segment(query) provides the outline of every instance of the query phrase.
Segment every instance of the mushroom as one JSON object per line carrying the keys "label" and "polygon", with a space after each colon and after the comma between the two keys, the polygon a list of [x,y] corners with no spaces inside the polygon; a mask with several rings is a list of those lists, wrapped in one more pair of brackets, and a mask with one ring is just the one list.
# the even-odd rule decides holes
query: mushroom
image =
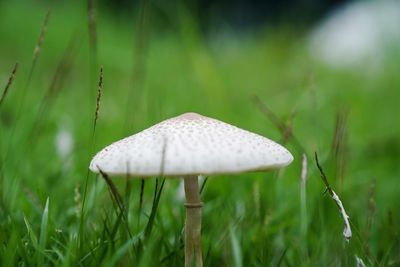
{"label": "mushroom", "polygon": [[161,122],[143,131],[109,145],[98,153],[92,160],[89,169],[97,174],[101,171],[110,175],[128,175],[133,178],[138,177],[152,177],[156,176],[173,177],[183,177],[186,200],[185,245],[185,266],[192,266],[193,261],[197,267],[202,266],[201,237],[201,209],[202,205],[198,182],[198,175],[235,174],[252,171],[262,171],[284,167],[291,163],[293,157],[290,152],[280,145],[266,138],[215,119],[207,117],[194,113],[186,113],[181,115]]}

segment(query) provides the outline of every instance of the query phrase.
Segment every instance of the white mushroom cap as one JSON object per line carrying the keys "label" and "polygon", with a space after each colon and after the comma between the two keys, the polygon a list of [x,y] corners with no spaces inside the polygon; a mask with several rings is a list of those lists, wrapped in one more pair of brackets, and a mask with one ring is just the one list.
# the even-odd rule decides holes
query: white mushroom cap
{"label": "white mushroom cap", "polygon": [[97,173],[101,170],[110,175],[129,175],[134,177],[163,176],[203,175],[229,174],[240,173],[250,171],[257,171],[281,168],[290,164],[293,158],[290,152],[280,145],[266,138],[223,122],[194,113],[187,113],[161,122],[143,131],[114,143],[100,151],[91,161],[90,170]]}

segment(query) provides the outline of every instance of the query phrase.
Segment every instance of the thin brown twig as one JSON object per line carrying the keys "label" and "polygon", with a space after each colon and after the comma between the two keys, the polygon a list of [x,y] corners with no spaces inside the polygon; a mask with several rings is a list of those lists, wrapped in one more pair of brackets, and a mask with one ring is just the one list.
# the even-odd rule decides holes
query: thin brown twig
{"label": "thin brown twig", "polygon": [[318,157],[316,151],[315,153],[315,158],[316,164],[320,172],[320,175],[326,187],[326,192],[328,192],[331,197],[335,202],[338,207],[340,213],[344,223],[343,237],[347,240],[345,241],[349,241],[352,236],[352,233],[349,220],[349,216],[347,214],[341,201],[336,193],[334,192],[329,183],[327,177],[324,172],[319,162]]}
{"label": "thin brown twig", "polygon": [[316,164],[318,168],[322,179],[326,187],[326,189],[331,196],[333,195],[333,191],[330,186],[329,181],[328,183],[327,177],[324,172],[319,162],[317,153],[315,151],[315,156]]}
{"label": "thin brown twig", "polygon": [[18,61],[14,66],[12,71],[10,75],[7,83],[0,99],[0,108],[2,104],[15,78],[16,73],[18,69]]}

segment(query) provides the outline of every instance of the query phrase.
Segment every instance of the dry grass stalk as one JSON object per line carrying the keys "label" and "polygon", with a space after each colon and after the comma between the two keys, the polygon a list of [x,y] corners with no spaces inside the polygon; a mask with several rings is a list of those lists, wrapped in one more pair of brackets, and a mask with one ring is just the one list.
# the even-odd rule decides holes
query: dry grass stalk
{"label": "dry grass stalk", "polygon": [[[308,92],[310,101],[309,104],[311,112],[310,111],[310,116],[313,129],[313,134],[312,136],[315,141],[317,140],[317,136],[316,133],[318,133],[319,126],[318,125],[319,122],[318,117],[319,112],[318,111],[317,92],[316,88],[315,73],[311,72],[309,77],[309,81]],[[317,146],[318,145],[314,142],[313,146]]]}
{"label": "dry grass stalk", "polygon": [[[101,66],[98,87],[98,92],[96,100],[96,106],[92,132],[92,143],[89,156],[93,151],[94,146],[95,142],[95,132],[98,119],[99,115],[100,106],[100,102],[102,93],[103,85],[103,69]],[[83,196],[82,207],[81,212],[82,214],[80,224],[80,229],[79,231],[81,239],[80,242],[83,242],[82,236],[84,214],[84,210],[86,199],[88,185],[89,175],[90,172],[88,168],[87,170],[85,184]],[[118,197],[116,194],[114,197],[120,209],[122,213],[122,214],[126,214],[123,211],[124,203],[122,202],[122,198],[117,199]],[[104,176],[102,172],[103,179],[104,178],[109,186],[114,184],[112,182],[104,172],[105,176]],[[116,190],[116,186],[112,187]],[[118,204],[119,201],[120,204]],[[124,221],[127,222],[127,220]]]}
{"label": "dry grass stalk", "polygon": [[33,64],[31,65],[34,65],[40,53],[42,44],[45,36],[49,20],[51,14],[51,10],[49,10],[46,15],[43,23],[39,37],[34,50],[33,57]]}
{"label": "dry grass stalk", "polygon": [[114,184],[107,174],[100,169],[98,165],[97,167],[102,177],[106,182],[115,200],[121,211],[123,211],[124,207],[124,203],[122,198],[119,192]]}
{"label": "dry grass stalk", "polygon": [[93,66],[96,66],[97,60],[97,35],[96,18],[95,1],[93,0],[88,0],[88,10],[87,8],[88,14],[88,20],[89,40],[89,44],[92,54],[92,61],[96,64]]}
{"label": "dry grass stalk", "polygon": [[368,195],[368,202],[367,207],[368,211],[367,216],[367,223],[365,237],[365,248],[367,255],[370,255],[369,243],[371,235],[371,231],[373,222],[373,217],[374,219],[376,209],[375,196],[375,186],[376,182],[374,178],[370,185]]}
{"label": "dry grass stalk", "polygon": [[393,239],[391,240],[396,240],[399,238],[398,235],[398,228],[397,224],[395,224],[393,216],[393,212],[391,208],[389,208],[387,212],[387,225],[389,236]]}
{"label": "dry grass stalk", "polygon": [[97,95],[96,102],[95,116],[94,120],[93,129],[93,134],[94,134],[96,127],[99,115],[100,105],[101,98],[103,87],[103,67],[101,67],[100,70],[98,85]]}
{"label": "dry grass stalk", "polygon": [[[311,102],[313,114],[317,114],[317,98],[316,89],[315,74],[312,72],[311,71],[309,78],[309,93],[311,98]],[[315,119],[314,121],[316,121]]]}
{"label": "dry grass stalk", "polygon": [[73,64],[74,57],[76,52],[76,36],[72,36],[67,47],[62,56],[52,77],[51,81],[43,98],[40,104],[33,126],[31,135],[34,136],[38,135],[42,129],[44,121],[50,112],[52,106],[72,68]]}
{"label": "dry grass stalk", "polygon": [[[129,91],[126,106],[128,112],[132,106],[136,106],[138,110],[138,108],[143,108],[143,95],[144,85],[146,74],[146,62],[148,47],[148,38],[150,10],[151,5],[148,0],[141,0],[140,5],[138,27],[134,44],[133,51],[134,57],[132,75],[132,85]],[[131,129],[134,124],[136,117],[134,116],[127,116],[124,123],[124,132],[129,129]]]}
{"label": "dry grass stalk", "polygon": [[39,57],[41,51],[41,47],[43,43],[45,36],[50,17],[51,13],[51,10],[49,10],[46,15],[40,31],[39,37],[34,49],[32,63],[30,68],[26,85],[23,91],[22,92],[22,99],[20,103],[20,107],[17,116],[18,119],[21,109],[25,101],[26,96],[26,92],[30,85],[31,79],[33,75],[33,73],[35,69],[36,63]]}
{"label": "dry grass stalk", "polygon": [[[95,84],[97,74],[96,74],[98,67],[98,55],[97,32],[97,26],[96,5],[96,1],[94,0],[87,0],[87,9],[88,31],[89,52],[90,74],[90,85]],[[91,91],[90,94],[92,98],[94,96]]]}
{"label": "dry grass stalk", "polygon": [[345,138],[346,132],[346,126],[347,122],[348,112],[347,110],[342,110],[337,113],[336,118],[335,126],[335,130],[332,142],[332,152],[336,158],[337,157],[341,151],[343,144],[343,139]]}
{"label": "dry grass stalk", "polygon": [[[42,44],[44,39],[48,23],[50,16],[51,12],[50,9],[47,13],[42,26],[38,41],[36,44],[33,55],[33,59],[32,63],[25,88],[22,90],[22,94],[21,99],[18,106],[16,115],[15,116],[15,122],[13,123],[11,131],[8,142],[8,146],[6,149],[5,156],[5,160],[3,161],[7,161],[8,159],[9,154],[11,150],[11,144],[13,144],[13,140],[14,134],[20,118],[22,112],[22,108],[24,105],[27,90],[29,87],[33,72],[35,68],[36,62],[39,56],[41,47]],[[3,162],[2,165],[6,165]]]}
{"label": "dry grass stalk", "polygon": [[139,79],[144,79],[144,66],[147,50],[148,33],[149,19],[149,11],[150,5],[148,0],[142,0],[140,4],[139,26],[136,38],[135,47],[135,52],[136,64],[134,65],[133,76],[134,80]]}
{"label": "dry grass stalk", "polygon": [[343,220],[344,224],[344,226],[343,235],[348,243],[352,236],[352,233],[349,220],[349,216],[348,216],[340,199],[337,194],[333,191],[321,166],[320,166],[318,158],[317,153],[315,153],[315,157],[316,163],[321,175],[321,177],[326,187],[326,192],[328,192],[331,197],[336,203],[339,209],[339,211]]}
{"label": "dry grass stalk", "polygon": [[340,190],[343,184],[343,180],[347,159],[347,127],[348,109],[343,109],[338,112],[336,117],[335,130],[333,137],[331,148],[331,153],[335,163],[335,181],[337,181]]}
{"label": "dry grass stalk", "polygon": [[262,102],[260,98],[257,96],[253,96],[252,100],[253,102],[258,108],[275,126],[279,131],[281,134],[283,139],[287,141],[292,141],[293,144],[298,151],[301,152],[305,151],[303,147],[294,134],[291,127],[283,122],[266,104]]}
{"label": "dry grass stalk", "polygon": [[[130,231],[128,223],[128,217],[127,210],[122,197],[117,188],[107,174],[103,171],[97,166],[98,169],[103,179],[105,180],[110,192],[113,202],[114,206],[116,204],[118,208],[119,212],[119,217],[120,215],[124,224],[127,232],[130,238],[132,238],[132,234]],[[118,226],[119,222],[117,222]]]}
{"label": "dry grass stalk", "polygon": [[0,108],[2,104],[15,78],[16,73],[18,68],[18,63],[15,63],[14,67],[10,75],[7,83],[4,90],[3,89],[3,93],[0,99]]}
{"label": "dry grass stalk", "polygon": [[73,35],[69,41],[69,43],[62,56],[58,64],[55,72],[53,76],[45,97],[49,99],[52,97],[56,96],[62,87],[64,83],[65,79],[71,71],[73,65],[74,57],[77,51],[77,36]]}

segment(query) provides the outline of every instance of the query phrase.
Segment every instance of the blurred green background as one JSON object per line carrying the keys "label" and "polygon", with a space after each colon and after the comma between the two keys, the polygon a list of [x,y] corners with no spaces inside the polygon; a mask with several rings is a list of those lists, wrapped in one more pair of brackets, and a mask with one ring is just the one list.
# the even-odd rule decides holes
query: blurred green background
{"label": "blurred green background", "polygon": [[[92,156],[108,144],[146,128],[164,119],[190,111],[213,117],[268,137],[287,146],[296,159],[283,171],[209,178],[203,190],[203,254],[205,266],[355,266],[357,256],[368,266],[399,266],[400,184],[400,125],[397,118],[400,114],[400,39],[397,31],[399,14],[397,1],[357,2],[326,1],[316,5],[303,1],[265,2],[249,1],[172,1],[149,0],[140,2],[118,1],[0,1],[0,95],[4,96],[0,106],[0,266],[183,266],[183,245],[182,234],[185,213],[179,179],[168,179],[160,192],[161,180],[149,179],[144,182],[143,206],[140,210],[141,180],[128,181],[123,177],[113,179],[126,204],[123,217],[104,180],[86,171]],[[343,222],[336,206],[325,190],[314,161],[314,151],[318,154],[332,187],[339,195],[350,217],[354,237],[347,243],[342,236]],[[100,66],[103,66],[103,86],[97,128],[93,131]],[[301,198],[302,154],[308,155],[308,175],[305,198]],[[14,66],[18,61],[18,68],[7,94],[3,94]],[[44,32],[41,44],[37,47],[40,32]],[[153,201],[159,192],[159,205]]]}

